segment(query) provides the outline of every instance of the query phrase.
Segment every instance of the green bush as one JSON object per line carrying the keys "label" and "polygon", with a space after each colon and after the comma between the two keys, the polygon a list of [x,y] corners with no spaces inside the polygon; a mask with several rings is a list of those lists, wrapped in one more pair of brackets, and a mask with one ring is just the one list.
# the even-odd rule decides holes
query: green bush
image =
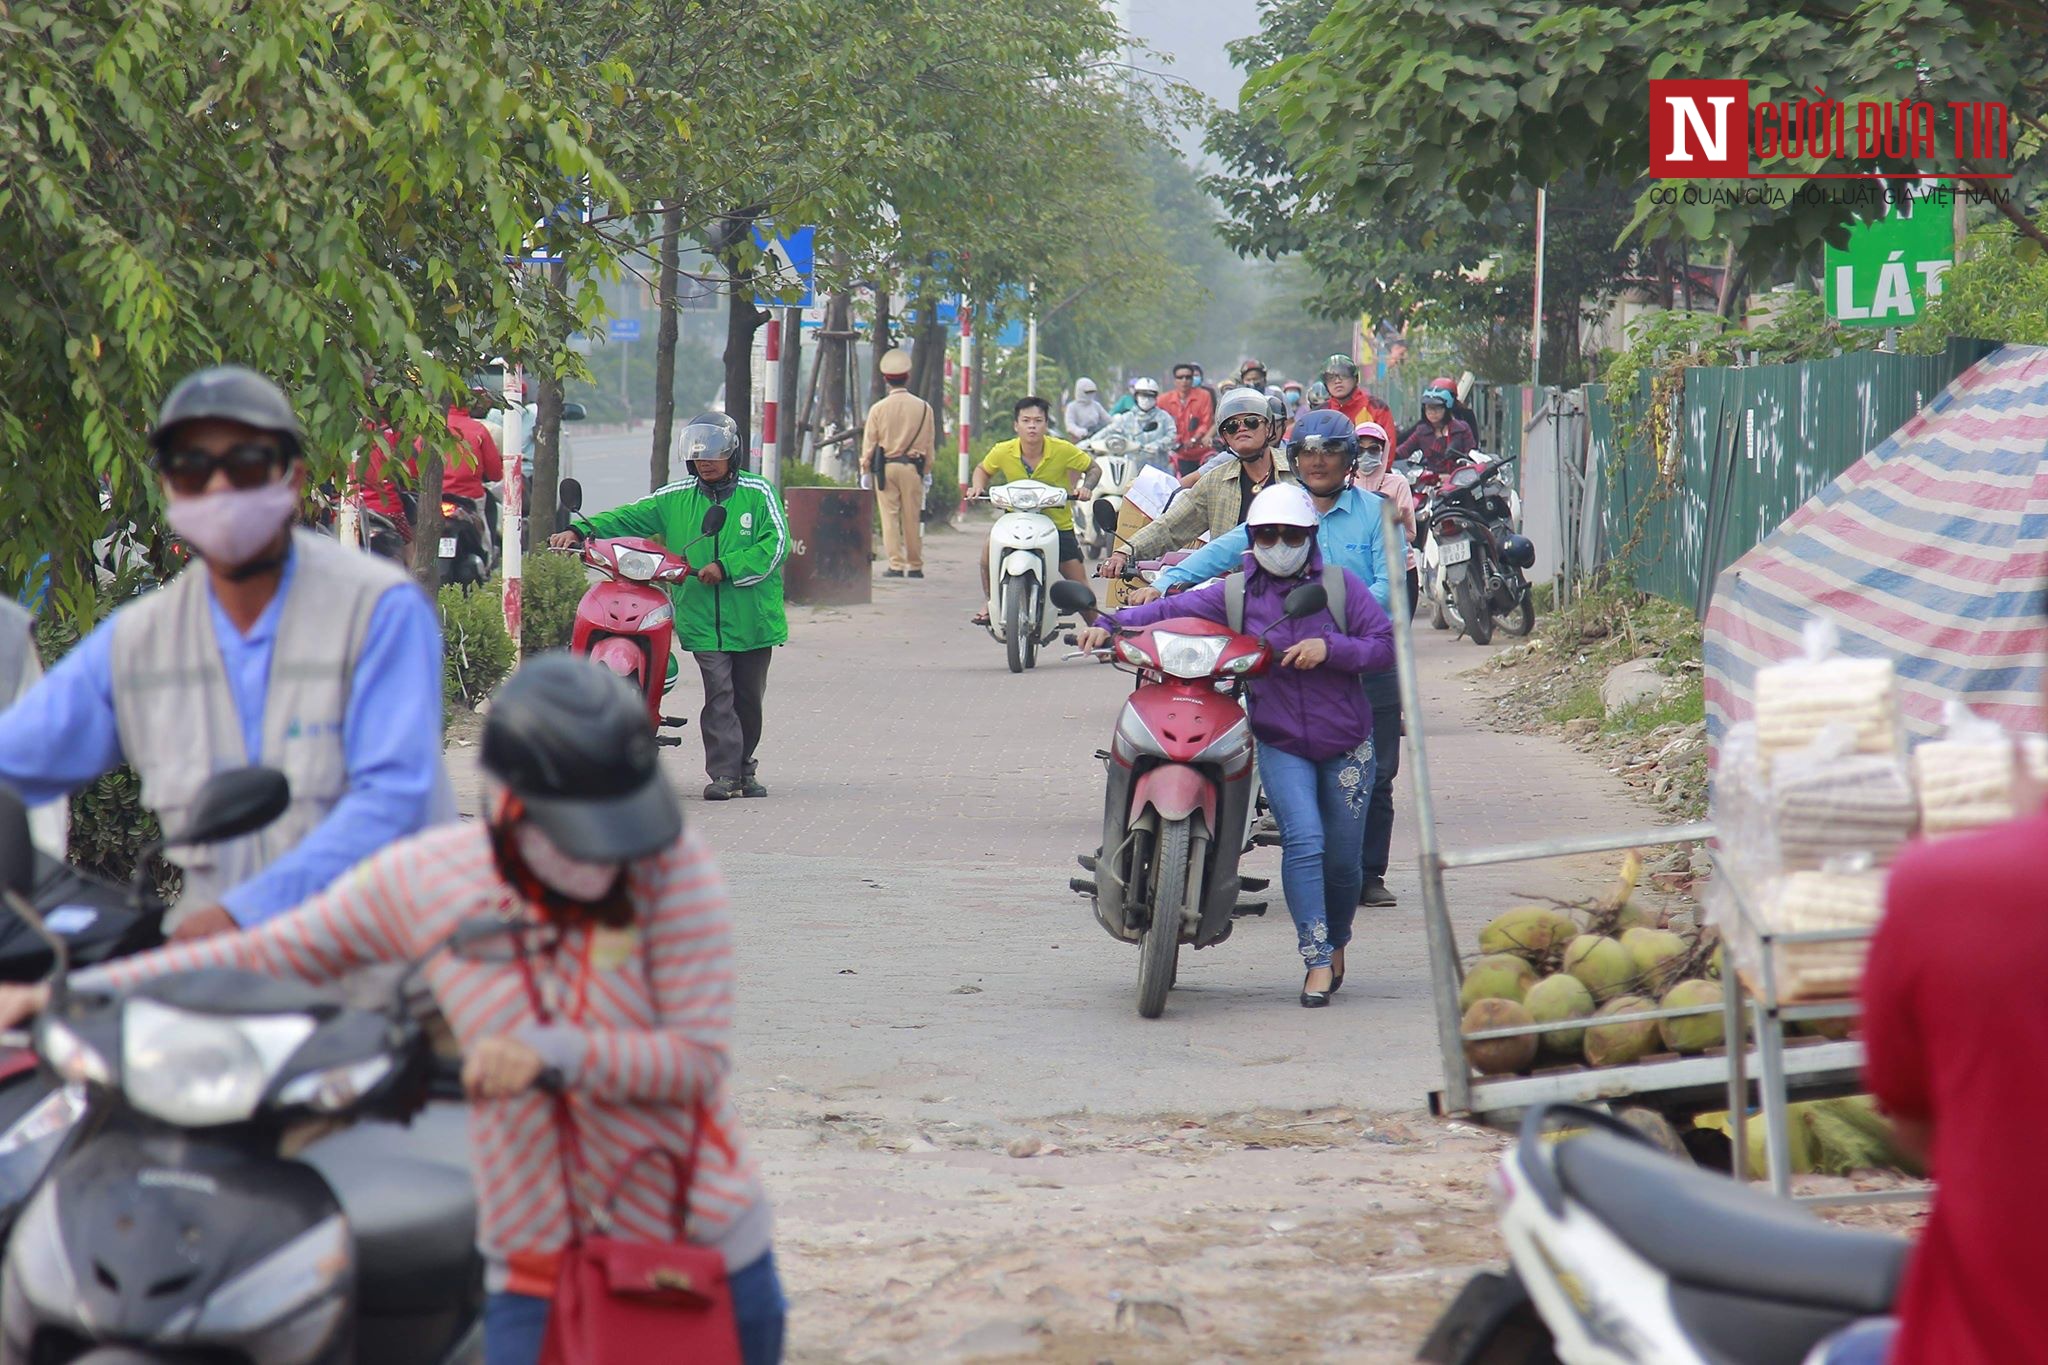
{"label": "green bush", "polygon": [[577,608],[588,586],[587,571],[576,555],[542,551],[529,554],[522,558],[522,611],[521,620],[522,652],[529,655],[570,646]]}
{"label": "green bush", "polygon": [[513,663],[512,641],[504,628],[499,580],[494,580],[468,593],[453,585],[441,588],[438,601],[444,644],[444,701],[451,710],[459,706],[472,708],[506,677]]}
{"label": "green bush", "polygon": [[854,486],[815,469],[801,462],[791,461],[780,465],[781,486],[785,488],[792,487],[845,487]]}

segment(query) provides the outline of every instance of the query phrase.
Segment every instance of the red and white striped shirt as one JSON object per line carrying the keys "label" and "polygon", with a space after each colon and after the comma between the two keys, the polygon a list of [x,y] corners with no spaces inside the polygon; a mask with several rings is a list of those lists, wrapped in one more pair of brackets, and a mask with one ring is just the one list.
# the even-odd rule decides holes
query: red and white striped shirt
{"label": "red and white striped shirt", "polygon": [[[746,1266],[770,1249],[768,1204],[726,1089],[733,982],[727,900],[714,858],[692,833],[667,850],[629,865],[628,894],[637,914],[636,929],[610,935],[581,925],[567,931],[557,949],[530,958],[554,1023],[543,1027],[535,1017],[519,963],[436,954],[422,975],[465,1052],[487,1037],[514,1036],[531,1043],[561,1069],[584,1163],[578,1193],[582,1226],[626,1158],[650,1146],[680,1154],[689,1152],[700,1097],[710,1118],[689,1198],[689,1239],[721,1248],[731,1269]],[[249,931],[182,943],[82,973],[75,984],[84,989],[122,988],[172,972],[217,965],[326,983],[365,965],[414,960],[464,924],[481,918],[535,919],[497,870],[487,827],[480,822],[435,828],[369,858],[312,900]],[[570,1241],[553,1099],[539,1090],[471,1105],[470,1129],[480,1209],[479,1243],[502,1287],[507,1263],[542,1263]],[[668,1164],[650,1159],[637,1164],[622,1187],[615,1232],[624,1238],[668,1240],[677,1191]]]}

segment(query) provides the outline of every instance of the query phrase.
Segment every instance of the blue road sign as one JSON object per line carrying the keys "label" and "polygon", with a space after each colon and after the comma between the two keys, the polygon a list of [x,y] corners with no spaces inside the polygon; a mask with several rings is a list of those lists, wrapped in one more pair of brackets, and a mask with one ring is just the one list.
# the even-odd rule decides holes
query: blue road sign
{"label": "blue road sign", "polygon": [[814,302],[815,231],[813,227],[804,227],[771,237],[766,234],[774,231],[772,223],[765,221],[754,230],[754,241],[767,255],[761,267],[764,292],[755,294],[756,307],[790,306],[811,307]]}
{"label": "blue road sign", "polygon": [[1019,319],[1012,319],[1004,322],[996,338],[996,345],[1005,349],[1014,349],[1025,346],[1027,342],[1026,323]]}
{"label": "blue road sign", "polygon": [[612,342],[627,342],[638,341],[641,337],[641,322],[638,318],[611,319],[609,326],[609,337]]}

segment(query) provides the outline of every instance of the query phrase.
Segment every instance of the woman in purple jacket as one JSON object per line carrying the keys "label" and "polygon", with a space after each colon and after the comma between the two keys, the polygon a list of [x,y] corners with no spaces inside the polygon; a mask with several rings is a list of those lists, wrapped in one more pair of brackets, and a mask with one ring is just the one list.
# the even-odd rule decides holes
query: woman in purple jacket
{"label": "woman in purple jacket", "polygon": [[[1312,500],[1297,484],[1278,484],[1258,493],[1247,514],[1251,550],[1244,556],[1245,592],[1242,630],[1264,636],[1278,661],[1248,688],[1250,722],[1259,746],[1259,773],[1282,833],[1282,886],[1307,971],[1299,1002],[1305,1007],[1323,1007],[1344,980],[1344,951],[1351,934],[1361,882],[1359,849],[1374,775],[1373,719],[1360,676],[1394,666],[1391,624],[1364,581],[1346,570],[1342,620],[1332,611],[1292,622],[1284,617],[1283,600],[1295,587],[1322,581],[1323,565],[1316,543],[1317,516]],[[1127,630],[1181,615],[1226,623],[1225,589],[1221,581],[1175,596],[1125,608],[1101,618],[1103,625]],[[1100,625],[1081,634],[1083,648],[1099,648],[1110,636]]]}

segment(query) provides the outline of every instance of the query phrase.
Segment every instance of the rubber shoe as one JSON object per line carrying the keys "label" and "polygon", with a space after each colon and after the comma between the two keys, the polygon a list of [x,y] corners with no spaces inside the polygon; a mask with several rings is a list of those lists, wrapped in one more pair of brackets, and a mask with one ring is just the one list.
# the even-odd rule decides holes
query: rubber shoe
{"label": "rubber shoe", "polygon": [[1370,908],[1389,908],[1398,905],[1397,899],[1381,880],[1376,878],[1369,880],[1363,885],[1358,902],[1360,906]]}
{"label": "rubber shoe", "polygon": [[901,578],[905,577],[905,571],[896,569],[886,569],[883,575],[886,578]]}
{"label": "rubber shoe", "polygon": [[742,783],[737,779],[719,779],[707,784],[702,795],[706,801],[726,801],[742,795]]}
{"label": "rubber shoe", "polygon": [[741,780],[740,795],[746,798],[766,798],[769,794],[769,789],[759,782],[753,775],[749,774]]}
{"label": "rubber shoe", "polygon": [[907,578],[914,579],[921,579],[925,578],[925,573],[921,570],[913,569],[908,571]]}

